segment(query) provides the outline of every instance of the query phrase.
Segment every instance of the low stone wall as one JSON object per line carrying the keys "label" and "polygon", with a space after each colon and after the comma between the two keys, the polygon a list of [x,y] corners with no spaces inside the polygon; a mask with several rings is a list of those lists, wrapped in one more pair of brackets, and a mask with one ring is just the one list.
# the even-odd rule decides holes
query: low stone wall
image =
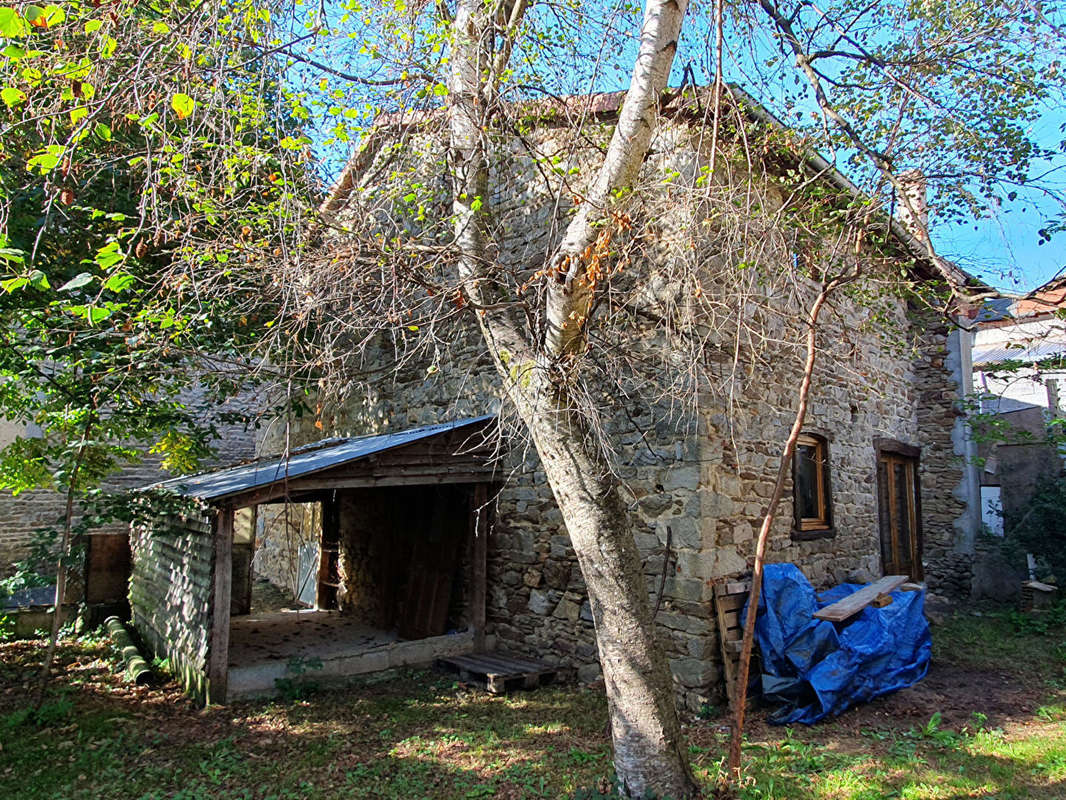
{"label": "low stone wall", "polygon": [[169,660],[171,671],[180,679],[187,691],[202,700],[207,696],[207,665],[213,606],[214,546],[211,523],[205,519],[165,519],[148,526],[136,526],[131,530],[132,572],[130,582],[130,603],[133,625],[153,654]]}

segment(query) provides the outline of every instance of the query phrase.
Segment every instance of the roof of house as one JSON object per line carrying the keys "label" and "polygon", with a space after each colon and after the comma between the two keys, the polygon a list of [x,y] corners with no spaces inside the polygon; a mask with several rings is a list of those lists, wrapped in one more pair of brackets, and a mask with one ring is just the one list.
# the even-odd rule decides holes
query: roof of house
{"label": "roof of house", "polygon": [[[437,109],[380,114],[329,190],[318,210],[327,217],[344,205],[346,198],[355,186],[359,175],[366,170],[375,156],[380,137],[376,135],[383,129],[417,126],[437,117],[442,111]],[[888,224],[893,236],[912,257],[931,266],[935,276],[946,281],[955,290],[968,287],[984,290],[988,288],[982,281],[934,252],[930,246],[911,233],[899,219],[886,213]],[[596,116],[617,114],[628,92],[621,91],[552,98],[530,102],[530,107],[543,107],[546,115],[553,109],[564,108],[583,111]],[[793,130],[770,112],[758,101],[736,84],[726,83],[727,92],[752,118],[779,131]],[[834,185],[852,197],[863,198],[866,194],[835,166],[817,152],[813,151],[803,156],[804,163],[824,176]],[[663,107],[685,96],[682,88],[667,90],[668,97],[663,100]]]}
{"label": "roof of house", "polygon": [[163,490],[210,502],[241,494],[292,478],[303,477],[449,432],[484,424],[494,419],[493,414],[426,426],[396,432],[350,438],[330,438],[291,450],[288,454],[260,459],[207,472],[174,478],[147,486],[144,490]]}

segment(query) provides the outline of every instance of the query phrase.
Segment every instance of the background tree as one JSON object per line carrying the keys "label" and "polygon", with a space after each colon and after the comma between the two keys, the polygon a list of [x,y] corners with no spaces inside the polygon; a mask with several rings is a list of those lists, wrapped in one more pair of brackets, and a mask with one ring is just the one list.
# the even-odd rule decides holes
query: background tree
{"label": "background tree", "polygon": [[[129,4],[72,3],[0,9],[4,130],[0,145],[0,258],[4,263],[0,292],[0,416],[40,433],[21,436],[0,452],[0,489],[53,489],[65,495],[65,513],[56,528],[56,608],[65,600],[67,573],[78,565],[77,534],[123,514],[123,503],[100,488],[121,465],[140,460],[147,450],[161,455],[163,468],[189,472],[208,452],[219,425],[239,418],[224,402],[248,385],[264,322],[276,315],[262,274],[243,282],[238,269],[226,270],[227,291],[219,295],[198,282],[170,283],[167,268],[176,258],[229,264],[229,252],[217,248],[208,229],[225,227],[230,204],[241,209],[239,242],[284,202],[279,175],[286,154],[273,139],[270,152],[260,146],[259,122],[249,123],[271,103],[262,85],[236,67],[217,83],[216,106],[200,110],[186,93],[163,90],[168,84],[177,88],[194,68],[182,55],[159,8]],[[195,179],[214,161],[226,177],[204,186]],[[205,70],[229,46],[221,44],[202,60]],[[196,21],[190,5],[185,4],[186,22]],[[201,20],[200,35],[217,30]],[[52,648],[61,617],[53,617]]]}

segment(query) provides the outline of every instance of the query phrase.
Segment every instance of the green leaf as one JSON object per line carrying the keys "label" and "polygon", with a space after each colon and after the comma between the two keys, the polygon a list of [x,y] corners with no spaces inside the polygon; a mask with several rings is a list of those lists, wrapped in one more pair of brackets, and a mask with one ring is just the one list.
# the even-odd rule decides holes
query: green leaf
{"label": "green leaf", "polygon": [[0,36],[11,38],[24,35],[27,31],[25,23],[17,11],[12,8],[0,8]]}
{"label": "green leaf", "polygon": [[33,27],[47,28],[49,23],[46,14],[45,9],[35,5],[30,5],[25,8],[24,16],[27,23]]}
{"label": "green leaf", "polygon": [[49,4],[43,8],[33,5],[27,6],[25,10],[25,19],[31,26],[45,29],[53,27],[62,23],[66,18],[65,12],[59,5],[53,4]]}
{"label": "green leaf", "polygon": [[[12,44],[10,44],[3,48],[0,52],[3,56],[13,61],[17,61],[27,56],[27,51],[22,47]],[[41,51],[33,51],[37,53]]]}
{"label": "green leaf", "polygon": [[92,274],[88,272],[82,272],[61,286],[58,291],[71,291],[85,286],[92,282],[94,278]]}
{"label": "green leaf", "polygon": [[188,95],[181,93],[177,93],[171,97],[171,106],[176,113],[179,119],[184,119],[191,115],[195,106],[195,101]]}
{"label": "green leaf", "polygon": [[24,263],[24,251],[15,248],[5,247],[0,247],[0,259],[9,263]]}
{"label": "green leaf", "polygon": [[109,269],[125,259],[125,255],[120,248],[118,242],[111,242],[99,250],[94,258],[95,263],[105,270]]}
{"label": "green leaf", "polygon": [[96,123],[94,130],[96,136],[105,141],[112,141],[112,131],[110,127],[103,123]]}
{"label": "green leaf", "polygon": [[50,4],[45,7],[45,17],[47,21],[48,27],[58,25],[65,21],[66,17],[65,12],[61,6],[57,4]]}
{"label": "green leaf", "polygon": [[136,279],[132,275],[122,272],[117,272],[110,276],[104,284],[104,288],[110,291],[116,292],[120,292],[124,291],[134,284]]}
{"label": "green leaf", "polygon": [[78,305],[69,307],[70,312],[76,316],[84,318],[91,326],[111,316],[112,312],[110,308],[91,305]]}
{"label": "green leaf", "polygon": [[4,87],[0,92],[0,98],[8,108],[12,108],[17,105],[25,101],[27,95],[22,91],[14,87]]}
{"label": "green leaf", "polygon": [[61,145],[48,145],[27,161],[27,169],[31,171],[37,169],[39,174],[43,175],[55,168],[60,163],[65,152],[65,148]]}
{"label": "green leaf", "polygon": [[51,286],[45,273],[40,270],[35,269],[30,272],[29,281],[34,288],[43,289],[50,289]]}
{"label": "green leaf", "polygon": [[29,279],[25,277],[17,277],[1,281],[0,282],[0,289],[9,294],[29,284]]}
{"label": "green leaf", "polygon": [[103,24],[102,20],[93,19],[85,22],[84,28],[85,34],[90,34],[102,28]]}

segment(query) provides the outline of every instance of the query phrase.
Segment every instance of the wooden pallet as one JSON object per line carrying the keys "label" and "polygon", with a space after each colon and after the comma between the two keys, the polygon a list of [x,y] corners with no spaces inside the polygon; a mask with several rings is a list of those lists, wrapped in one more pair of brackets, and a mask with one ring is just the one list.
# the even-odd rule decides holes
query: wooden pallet
{"label": "wooden pallet", "polygon": [[487,653],[483,652],[462,656],[456,656],[438,659],[436,666],[458,674],[461,681],[482,684],[489,693],[502,694],[519,689],[530,689],[551,683],[555,680],[558,672],[557,667],[538,661],[496,653]]}
{"label": "wooden pallet", "polygon": [[734,704],[735,678],[742,646],[743,630],[740,621],[741,612],[750,592],[750,580],[717,583],[714,588],[714,599],[725,677],[727,695],[731,708]]}

